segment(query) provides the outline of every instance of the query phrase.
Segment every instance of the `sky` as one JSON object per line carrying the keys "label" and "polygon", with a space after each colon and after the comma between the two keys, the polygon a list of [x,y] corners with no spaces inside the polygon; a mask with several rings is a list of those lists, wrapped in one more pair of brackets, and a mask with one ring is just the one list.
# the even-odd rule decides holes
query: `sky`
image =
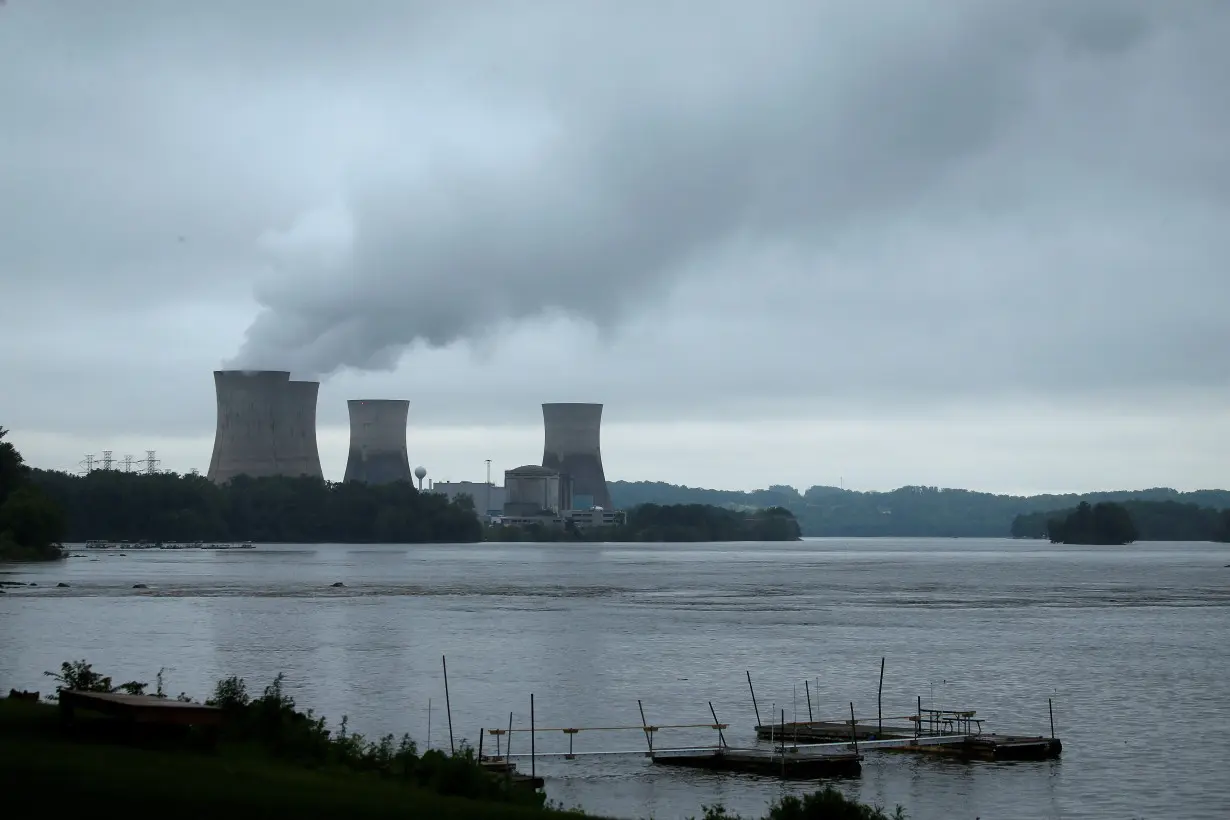
{"label": "sky", "polygon": [[1230,50],[1230,5],[1220,0],[945,0],[889,0],[413,2],[409,0],[59,3],[11,0],[0,7],[0,419],[32,465],[77,471],[86,455],[157,453],[160,470],[207,470],[216,416],[212,371],[223,367],[283,369],[321,383],[317,434],[326,478],[341,479],[348,445],[347,398],[401,398],[411,401],[408,450],[435,480],[474,480],[542,457],[542,401],[603,402],[603,458],[608,478],[736,489],[823,484],[870,490],[920,484],[1020,493],[1168,486],[1184,489],[1230,486],[1230,320]]}

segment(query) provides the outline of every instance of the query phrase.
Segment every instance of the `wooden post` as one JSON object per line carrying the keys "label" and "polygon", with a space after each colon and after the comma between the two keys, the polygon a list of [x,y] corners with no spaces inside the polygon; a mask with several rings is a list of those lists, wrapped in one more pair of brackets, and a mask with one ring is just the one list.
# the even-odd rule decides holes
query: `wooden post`
{"label": "wooden post", "polygon": [[478,753],[478,761],[481,765],[483,758],[483,737],[485,732],[485,728],[480,728],[479,742]]}
{"label": "wooden post", "polygon": [[456,754],[454,742],[453,729],[451,719],[451,705],[449,696],[446,658],[442,656],[442,661],[444,673],[444,682],[446,697],[446,711],[448,722],[450,746],[450,754]]}
{"label": "wooden post", "polygon": [[652,760],[653,756],[653,734],[649,729],[645,716],[643,708],[642,701],[638,698],[638,707],[642,721],[647,742],[648,750],[648,755]]}
{"label": "wooden post", "polygon": [[513,720],[513,714],[510,710],[508,729],[508,740],[505,745],[505,760],[506,782],[506,788],[511,790],[511,777],[513,765],[511,759],[511,747]]}
{"label": "wooden post", "polygon": [[429,697],[428,710],[427,742],[427,750],[431,750],[431,739],[432,717],[432,699]]}
{"label": "wooden post", "polygon": [[916,739],[920,737],[921,733],[921,697],[920,694],[917,698],[917,706],[915,726],[915,731]]}
{"label": "wooden post", "polygon": [[536,777],[536,759],[535,761],[536,747],[535,716],[534,703],[534,696],[532,692],[530,697],[531,715],[531,778]]}
{"label": "wooden post", "polygon": [[786,775],[786,756],[785,735],[784,730],[785,726],[784,715],[784,707],[781,711],[781,716],[783,732],[782,731],[781,746],[782,772],[783,780]]}
{"label": "wooden post", "polygon": [[709,701],[709,707],[714,720],[714,724],[717,729],[719,737],[719,748],[724,748],[725,746],[724,736],[721,728],[720,727],[720,721],[717,719],[715,711],[711,701]]}
{"label": "wooden post", "polygon": [[809,681],[805,680],[805,692],[807,700],[809,720],[809,724],[814,722],[810,697]]}
{"label": "wooden post", "polygon": [[1051,738],[1054,739],[1055,737],[1054,723],[1053,712],[1053,702],[1051,698],[1048,698],[1048,708],[1050,719],[1050,730]]}
{"label": "wooden post", "polygon": [[878,729],[878,735],[882,737],[882,692],[886,658],[882,657],[879,682],[877,701]]}
{"label": "wooden post", "polygon": [[858,747],[855,717],[854,704],[850,702],[851,727],[852,737],[852,742],[854,753],[858,755]]}
{"label": "wooden post", "polygon": [[759,727],[761,724],[761,720],[758,709],[750,675],[750,670],[746,672],[750,691],[756,716],[757,724]]}

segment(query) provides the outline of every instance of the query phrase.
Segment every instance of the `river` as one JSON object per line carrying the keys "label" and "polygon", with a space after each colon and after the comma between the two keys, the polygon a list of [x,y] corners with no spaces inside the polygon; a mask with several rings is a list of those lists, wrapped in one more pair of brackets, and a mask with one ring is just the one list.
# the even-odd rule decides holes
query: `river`
{"label": "river", "polygon": [[[217,678],[237,673],[256,691],[281,671],[298,703],[367,734],[406,732],[435,747],[449,744],[441,659],[447,655],[454,736],[476,742],[481,727],[528,726],[532,692],[537,727],[638,726],[638,698],[651,724],[708,724],[711,700],[732,745],[751,744],[755,717],[744,671],[750,670],[762,715],[806,718],[808,694],[817,718],[875,715],[880,658],[887,658],[883,712],[891,717],[912,713],[918,695],[926,706],[975,709],[991,731],[1049,734],[1048,697],[1065,751],[1058,761],[1008,764],[965,763],[868,752],[862,776],[839,787],[868,802],[903,805],[915,820],[950,818],[1222,818],[1230,801],[1230,569],[1226,545],[1152,543],[1109,549],[985,539],[819,539],[789,544],[506,544],[397,546],[279,545],[241,551],[88,551],[61,564],[0,566],[0,580],[38,583],[0,594],[0,686],[49,690],[43,671],[82,657],[118,680],[152,680],[163,667],[168,692],[207,696]],[[653,767],[642,757],[537,761],[552,801],[622,817],[688,818],[712,803],[758,818],[772,798],[803,786]],[[642,748],[643,732],[577,733],[577,751]],[[661,730],[658,747],[713,741],[711,730]],[[537,736],[538,752],[566,750],[566,735],[556,730]],[[528,751],[528,735],[520,734],[512,752]]]}

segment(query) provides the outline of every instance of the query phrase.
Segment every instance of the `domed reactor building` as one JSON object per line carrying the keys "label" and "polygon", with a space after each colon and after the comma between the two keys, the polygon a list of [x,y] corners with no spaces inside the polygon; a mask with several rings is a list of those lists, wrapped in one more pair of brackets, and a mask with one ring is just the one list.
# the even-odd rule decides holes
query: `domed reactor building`
{"label": "domed reactor building", "polygon": [[591,507],[611,508],[611,500],[602,465],[600,447],[600,428],[603,405],[590,403],[544,403],[543,408],[545,440],[542,466],[560,474],[561,509],[585,509]]}
{"label": "domed reactor building", "polygon": [[344,481],[372,484],[386,484],[401,481],[413,482],[407,451],[407,424],[409,400],[349,400],[348,405],[350,421],[350,443]]}
{"label": "domed reactor building", "polygon": [[319,382],[291,381],[289,371],[241,370],[214,371],[217,406],[217,422],[214,447],[207,476],[213,482],[222,484],[239,475],[254,477],[287,476],[307,476],[322,478],[316,435],[316,411]]}

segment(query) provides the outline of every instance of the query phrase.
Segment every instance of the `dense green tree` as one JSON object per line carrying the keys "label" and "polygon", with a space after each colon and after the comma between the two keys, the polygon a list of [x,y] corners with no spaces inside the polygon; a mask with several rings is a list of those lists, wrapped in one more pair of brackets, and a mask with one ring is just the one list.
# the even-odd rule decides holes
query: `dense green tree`
{"label": "dense green tree", "polygon": [[24,482],[27,472],[22,456],[11,442],[5,441],[8,431],[0,426],[0,504],[4,503],[11,494]]}
{"label": "dense green tree", "polygon": [[15,560],[40,560],[55,559],[62,556],[59,544],[65,532],[65,520],[62,510],[44,493],[28,481],[30,473],[21,455],[12,443],[4,440],[8,431],[0,427],[0,558]]}
{"label": "dense green tree", "polygon": [[1052,519],[1048,524],[1048,536],[1052,543],[1099,545],[1122,545],[1132,543],[1137,540],[1138,530],[1126,508],[1113,502],[1103,502],[1093,505],[1083,502],[1066,517]]}
{"label": "dense green tree", "polygon": [[[1185,504],[1174,501],[1148,501],[1130,500],[1120,503],[1130,516],[1138,531],[1138,540],[1151,541],[1198,541],[1219,540],[1224,527],[1223,523],[1230,510],[1220,511],[1194,504]],[[1048,538],[1049,524],[1053,519],[1063,521],[1078,508],[1071,508],[1019,515],[1013,522],[1011,534],[1019,538]]]}

